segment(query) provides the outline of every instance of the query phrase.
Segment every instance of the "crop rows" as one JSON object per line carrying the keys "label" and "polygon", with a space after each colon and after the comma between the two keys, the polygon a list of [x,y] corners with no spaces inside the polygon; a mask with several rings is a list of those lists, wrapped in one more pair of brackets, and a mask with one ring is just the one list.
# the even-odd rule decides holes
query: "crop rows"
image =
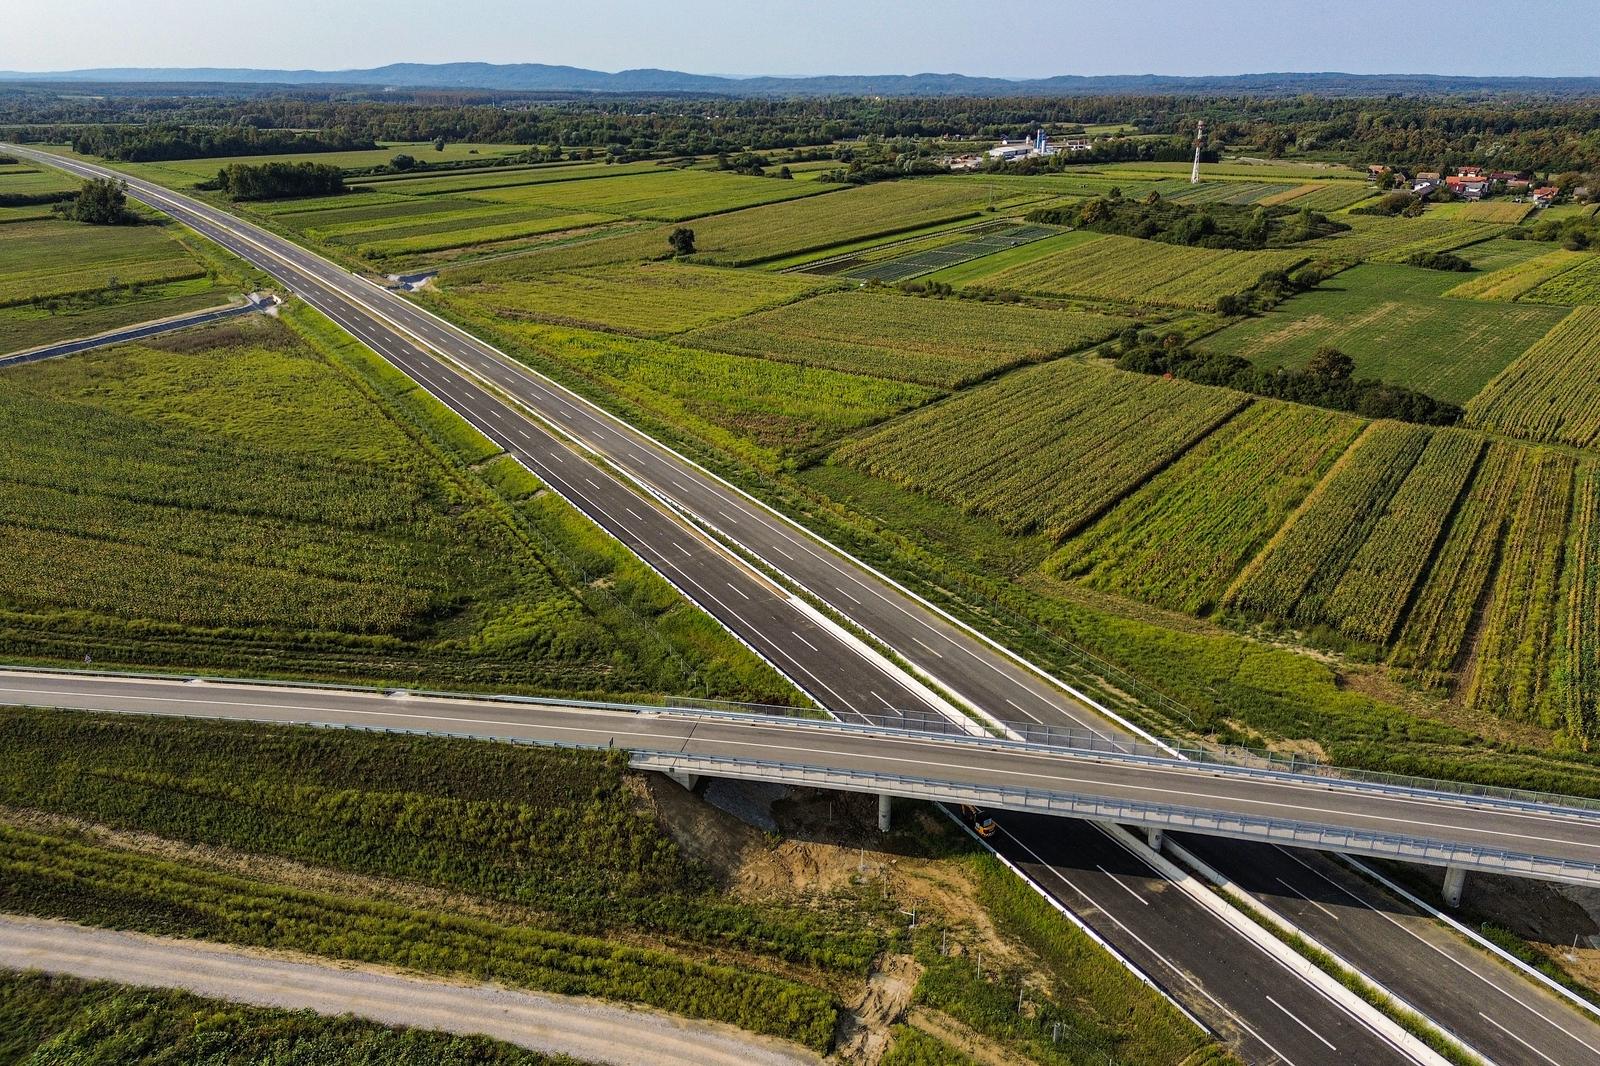
{"label": "crop rows", "polygon": [[375,255],[387,257],[420,254],[458,248],[465,248],[597,225],[612,220],[607,216],[590,213],[579,213],[541,217],[530,211],[518,221],[513,221],[448,229],[441,232],[383,240],[361,241],[361,247]]}
{"label": "crop rows", "polygon": [[627,175],[658,172],[661,168],[655,162],[638,162],[629,164],[587,163],[576,165],[519,168],[499,167],[440,175],[416,174],[401,176],[378,176],[355,179],[356,186],[413,196],[448,195],[525,185],[619,177]]}
{"label": "crop rows", "polygon": [[1289,269],[1306,257],[1299,251],[1232,251],[1173,245],[1118,236],[1102,236],[1040,259],[1011,267],[981,278],[985,286],[1054,295],[1081,296],[1141,304],[1210,308],[1219,296],[1242,291],[1254,284],[1264,272]]}
{"label": "crop rows", "polygon": [[1559,722],[1544,714],[1548,691],[1550,651],[1556,641],[1557,614],[1560,608],[1559,573],[1568,524],[1575,461],[1566,456],[1535,451],[1504,540],[1490,600],[1477,633],[1472,672],[1464,694],[1464,704],[1476,711],[1554,726]]}
{"label": "crop rows", "polygon": [[599,326],[649,336],[676,333],[754,311],[798,297],[824,283],[805,275],[731,270],[662,262],[533,275],[525,279],[468,286],[451,283],[437,291],[440,299],[502,317]]}
{"label": "crop rows", "polygon": [[1469,222],[1515,224],[1520,222],[1534,209],[1531,203],[1519,203],[1503,200],[1474,202],[1463,204],[1455,217]]}
{"label": "crop rows", "polygon": [[1021,225],[956,240],[938,247],[920,249],[888,260],[851,267],[839,272],[839,276],[859,280],[896,282],[964,263],[1015,247],[1019,247],[1056,234],[1058,230],[1041,226]]}
{"label": "crop rows", "polygon": [[732,266],[757,263],[875,237],[886,236],[977,215],[988,201],[988,190],[976,185],[927,182],[883,182],[824,195],[748,209],[697,220],[693,224],[698,250],[698,260]]}
{"label": "crop rows", "polygon": [[819,183],[659,168],[651,173],[609,178],[519,185],[472,193],[473,199],[524,207],[529,206],[568,211],[583,211],[662,221],[675,221],[837,191],[838,187]]}
{"label": "crop rows", "polygon": [[1265,201],[1292,191],[1295,187],[1280,183],[1262,182],[1206,181],[1185,190],[1167,194],[1166,199],[1185,204],[1196,204],[1217,203],[1229,205],[1247,205]]}
{"label": "crop rows", "polygon": [[1351,206],[1375,194],[1369,186],[1348,182],[1312,182],[1293,187],[1280,193],[1263,198],[1257,202],[1267,206],[1286,204],[1297,210],[1307,208],[1315,211],[1332,212]]}
{"label": "crop rows", "polygon": [[1525,295],[1526,301],[1569,305],[1600,304],[1600,254],[1591,252],[1586,254],[1569,268],[1546,280]]}
{"label": "crop rows", "polygon": [[1461,496],[1465,492],[1486,443],[1478,434],[1446,430],[1434,433],[1427,446],[1318,609],[1315,618],[1351,638],[1376,644],[1387,644],[1395,633],[1410,595],[1431,559]]}
{"label": "crop rows", "polygon": [[1230,582],[1313,487],[1361,429],[1360,420],[1317,408],[1257,400],[1061,548],[1048,567],[1062,577],[1078,576],[1094,587],[1124,594],[1156,605],[1197,614],[1209,613]]}
{"label": "crop rows", "polygon": [[205,276],[206,269],[158,225],[101,227],[51,220],[0,225],[0,307],[36,299],[107,290],[113,280],[120,285],[174,281]]}
{"label": "crop rows", "polygon": [[909,416],[837,450],[839,459],[876,476],[945,499],[972,513],[990,517],[1009,532],[1021,534],[1040,530],[1056,540],[1072,534],[1240,409],[1246,398],[1218,389],[1146,377],[1068,361],[1058,361],[1008,375],[997,382]]}
{"label": "crop rows", "polygon": [[1113,335],[1130,320],[1099,314],[852,292],[827,294],[689,334],[685,342],[719,350],[945,387],[958,387],[1005,368],[1094,344]]}
{"label": "crop rows", "polygon": [[1478,606],[1490,577],[1501,535],[1515,507],[1531,452],[1517,445],[1498,442],[1489,444],[1470,489],[1466,494],[1400,632],[1389,661],[1429,687],[1442,688],[1452,683]]}
{"label": "crop rows", "polygon": [[1591,447],[1600,441],[1600,307],[1582,307],[1574,310],[1543,338],[1498,375],[1466,407],[1467,420],[1474,425],[1526,439]]}
{"label": "crop rows", "polygon": [[1600,737],[1600,464],[1590,459],[1579,466],[1575,485],[1573,525],[1567,553],[1565,610],[1559,667],[1555,672],[1559,703],[1555,709],[1570,736],[1580,739],[1586,749]]}
{"label": "crop rows", "polygon": [[1430,432],[1417,426],[1381,422],[1371,424],[1356,445],[1342,457],[1323,481],[1227,591],[1226,602],[1245,611],[1308,624],[1321,620],[1320,604],[1385,513],[1393,496],[1427,446]]}
{"label": "crop rows", "polygon": [[1530,259],[1478,275],[1446,291],[1444,295],[1450,297],[1505,301],[1516,300],[1584,260],[1584,253],[1558,249]]}

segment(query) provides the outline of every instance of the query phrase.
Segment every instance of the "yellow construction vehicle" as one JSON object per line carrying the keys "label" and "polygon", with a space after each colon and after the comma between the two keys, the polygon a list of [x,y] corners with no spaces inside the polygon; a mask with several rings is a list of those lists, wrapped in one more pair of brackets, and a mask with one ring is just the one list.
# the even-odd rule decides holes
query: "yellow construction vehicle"
{"label": "yellow construction vehicle", "polygon": [[962,804],[961,809],[961,814],[972,826],[980,837],[988,838],[994,835],[998,828],[997,823],[980,809],[970,805]]}

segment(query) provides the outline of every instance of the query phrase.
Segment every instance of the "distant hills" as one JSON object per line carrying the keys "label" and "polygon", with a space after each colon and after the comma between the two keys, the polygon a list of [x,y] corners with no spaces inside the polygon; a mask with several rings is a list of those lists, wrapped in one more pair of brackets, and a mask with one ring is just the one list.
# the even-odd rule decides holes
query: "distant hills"
{"label": "distant hills", "polygon": [[1151,75],[1060,76],[1038,79],[1012,79],[943,73],[736,78],[648,68],[609,72],[560,65],[467,63],[399,63],[375,68],[332,71],[231,68],[100,68],[55,72],[0,72],[0,80],[36,83],[137,83],[410,89],[446,89],[551,93],[698,94],[733,96],[802,96],[835,95],[930,96],[1127,94],[1282,95],[1308,94],[1350,96],[1468,94],[1524,94],[1544,96],[1600,95],[1600,77],[1566,78],[1448,76],[1423,74],[1365,75],[1338,73],[1273,73],[1195,77]]}

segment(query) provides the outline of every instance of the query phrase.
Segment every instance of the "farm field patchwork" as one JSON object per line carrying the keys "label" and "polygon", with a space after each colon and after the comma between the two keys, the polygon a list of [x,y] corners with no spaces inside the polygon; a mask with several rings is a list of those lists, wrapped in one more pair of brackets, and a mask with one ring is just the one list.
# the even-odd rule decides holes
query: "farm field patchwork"
{"label": "farm field patchwork", "polygon": [[1495,240],[1474,248],[1515,244],[1527,246],[1525,255],[1504,264],[1491,259],[1480,268],[1486,271],[1447,290],[1444,295],[1454,298],[1505,301],[1519,300],[1540,286],[1583,261],[1593,253],[1576,252],[1558,248],[1553,250],[1542,242]]}
{"label": "farm field patchwork", "polygon": [[1040,530],[1057,539],[1069,536],[1243,407],[1248,399],[1223,390],[1158,379],[1061,359],[1013,373],[852,440],[836,451],[835,458],[870,474],[951,502],[971,513],[988,516],[1014,535]]}
{"label": "farm field patchwork", "polygon": [[1508,200],[1490,200],[1473,202],[1461,201],[1444,204],[1430,205],[1425,212],[1425,217],[1447,218],[1465,222],[1515,224],[1524,220],[1534,209],[1532,203],[1518,203]]}
{"label": "farm field patchwork", "polygon": [[0,227],[0,306],[88,293],[141,283],[153,283],[205,277],[206,267],[169,235],[169,225],[96,226],[53,219],[34,222],[20,222]]}
{"label": "farm field patchwork", "polygon": [[951,388],[962,386],[1006,368],[1086,346],[1108,338],[1132,320],[1098,314],[860,292],[826,294],[692,333],[683,338],[685,343],[729,352]]}
{"label": "farm field patchwork", "polygon": [[654,162],[639,162],[622,164],[599,162],[581,162],[556,164],[487,166],[483,168],[441,173],[417,172],[363,176],[352,179],[350,185],[363,191],[392,192],[410,196],[459,193],[552,182],[559,182],[655,172],[662,168]]}
{"label": "farm field patchwork", "polygon": [[1174,202],[1192,205],[1215,203],[1229,205],[1245,205],[1268,202],[1273,198],[1291,191],[1297,187],[1281,183],[1238,181],[1204,181],[1198,185],[1192,185],[1185,189],[1164,194],[1165,198]]}
{"label": "farm field patchwork", "polygon": [[1592,447],[1600,442],[1600,307],[1581,307],[1573,310],[1524,354],[1498,374],[1465,408],[1469,424],[1528,440]]}
{"label": "farm field patchwork", "polygon": [[527,322],[490,322],[478,318],[485,328],[506,341],[509,352],[537,368],[562,376],[574,373],[676,427],[686,429],[706,441],[767,468],[788,456],[823,446],[841,436],[933,399],[939,392],[923,386],[814,367],[807,367],[601,332]]}
{"label": "farm field patchwork", "polygon": [[1118,593],[1159,606],[1195,614],[1209,614],[1238,572],[1260,549],[1362,429],[1361,419],[1315,408],[1259,399],[1117,504],[1107,514],[1061,547],[1045,568],[1060,577],[1076,577],[1095,588]]}
{"label": "farm field patchwork", "polygon": [[1209,309],[1220,295],[1245,291],[1265,272],[1288,269],[1307,258],[1304,251],[1228,251],[1167,244],[1119,236],[1100,236],[1044,257],[982,276],[984,286],[1059,296],[1079,296],[1143,304]]}
{"label": "farm field patchwork", "polygon": [[1588,252],[1566,269],[1541,282],[1538,286],[1525,293],[1520,299],[1530,302],[1571,305],[1600,305],[1600,253]]}
{"label": "farm field patchwork", "polygon": [[463,285],[452,275],[444,286],[425,290],[424,299],[437,299],[498,317],[598,326],[648,336],[677,333],[755,311],[799,297],[828,283],[809,276],[694,266],[676,262],[655,262],[528,275],[521,279]]}
{"label": "farm field patchwork", "polygon": [[1456,220],[1424,217],[1409,219],[1347,214],[1339,219],[1352,226],[1352,230],[1307,242],[1299,246],[1309,255],[1387,262],[1400,262],[1417,252],[1450,251],[1497,236],[1505,228],[1482,224],[1468,224]]}
{"label": "farm field patchwork", "polygon": [[204,276],[182,281],[139,285],[113,293],[104,291],[53,299],[40,304],[24,303],[0,308],[0,355],[67,340],[92,336],[125,326],[218,306],[240,297],[238,289],[221,285]]}
{"label": "farm field patchwork", "polygon": [[891,258],[868,261],[869,256],[852,257],[839,263],[830,263],[811,272],[857,280],[893,283],[914,278],[1032,243],[1059,233],[1057,228],[1035,225],[1010,225],[992,227],[978,227],[968,235],[957,234],[947,239],[930,239],[932,246],[919,248]]}
{"label": "farm field patchwork", "polygon": [[987,187],[976,184],[900,181],[854,187],[819,197],[812,197],[700,219],[691,227],[696,235],[696,260],[721,265],[747,265],[824,249],[849,242],[910,231],[943,222],[978,216],[992,199]]}
{"label": "farm field patchwork", "polygon": [[[681,642],[676,661],[640,629],[648,622],[668,643],[704,640],[701,617],[621,550],[603,542],[526,474],[496,470],[503,498],[466,467],[491,461],[497,451],[362,347],[301,307],[284,315],[320,339],[318,348],[278,321],[256,318],[6,371],[0,417],[9,445],[0,456],[0,496],[7,550],[0,558],[0,645],[10,656],[78,659],[88,649],[98,661],[130,667],[168,663],[317,677],[408,678],[470,686],[492,676],[518,688],[580,692],[669,690],[682,683],[683,663],[702,661],[712,683],[738,689],[753,660],[726,645],[721,664]],[[596,572],[609,570],[618,592],[600,595],[566,570],[560,551],[585,553]],[[631,596],[632,614],[611,596]]]}
{"label": "farm field patchwork", "polygon": [[1286,204],[1297,210],[1307,208],[1315,211],[1334,212],[1354,205],[1377,194],[1370,186],[1351,182],[1322,181],[1307,183],[1291,187],[1285,191],[1262,198],[1258,202],[1267,206]]}
{"label": "farm field patchwork", "polygon": [[[1343,165],[1290,162],[1279,160],[1254,163],[1235,160],[1226,160],[1216,163],[1202,163],[1201,171],[1203,180],[1228,179],[1250,181],[1277,181],[1351,183],[1365,187],[1367,180],[1365,173]],[[1096,171],[1109,176],[1132,175],[1151,175],[1159,177],[1189,177],[1191,161],[1151,162],[1138,161],[1094,165]]]}
{"label": "farm field patchwork", "polygon": [[1500,306],[1444,298],[1437,294],[1455,284],[1459,274],[1391,264],[1362,264],[1340,273],[1261,316],[1244,319],[1198,342],[1202,350],[1246,357],[1266,367],[1302,368],[1320,346],[1331,345],[1355,359],[1356,374],[1414,388],[1440,400],[1463,404],[1566,315],[1565,309],[1530,305]]}
{"label": "farm field patchwork", "polygon": [[760,205],[840,191],[840,186],[721,173],[658,167],[652,172],[577,181],[552,181],[471,192],[472,199],[515,206],[570,211],[582,211],[659,221],[678,221]]}
{"label": "farm field patchwork", "polygon": [[1573,523],[1566,551],[1562,624],[1552,682],[1555,687],[1552,710],[1573,735],[1589,737],[1600,734],[1600,462],[1588,458],[1578,465],[1573,498]]}
{"label": "farm field patchwork", "polygon": [[317,163],[349,169],[385,167],[396,154],[406,153],[420,160],[445,162],[510,155],[523,151],[522,146],[501,144],[447,143],[444,152],[436,151],[432,142],[387,142],[372,150],[361,150],[230,157],[216,157],[127,164],[121,165],[129,174],[176,188],[187,187],[214,177],[220,168],[235,163],[254,165],[268,162]]}
{"label": "farm field patchwork", "polygon": [[62,171],[47,167],[23,164],[0,165],[0,206],[20,206],[38,201],[52,200],[63,194],[76,191],[80,183]]}

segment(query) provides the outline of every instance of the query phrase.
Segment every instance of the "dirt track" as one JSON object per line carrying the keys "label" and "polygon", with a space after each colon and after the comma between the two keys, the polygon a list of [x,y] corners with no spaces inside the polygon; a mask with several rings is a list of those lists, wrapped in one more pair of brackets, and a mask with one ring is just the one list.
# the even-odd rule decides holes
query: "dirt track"
{"label": "dirt track", "polygon": [[818,1057],[799,1046],[744,1033],[732,1027],[573,998],[514,991],[491,985],[451,983],[338,964],[303,956],[270,955],[201,942],[173,940],[19,917],[0,916],[0,969],[37,970],[136,985],[183,989],[200,995],[263,1006],[310,1009],[328,1015],[349,1014],[385,1023],[466,1034],[483,1034],[540,1052],[565,1054],[584,1061],[630,1066],[790,1066],[819,1063]]}

